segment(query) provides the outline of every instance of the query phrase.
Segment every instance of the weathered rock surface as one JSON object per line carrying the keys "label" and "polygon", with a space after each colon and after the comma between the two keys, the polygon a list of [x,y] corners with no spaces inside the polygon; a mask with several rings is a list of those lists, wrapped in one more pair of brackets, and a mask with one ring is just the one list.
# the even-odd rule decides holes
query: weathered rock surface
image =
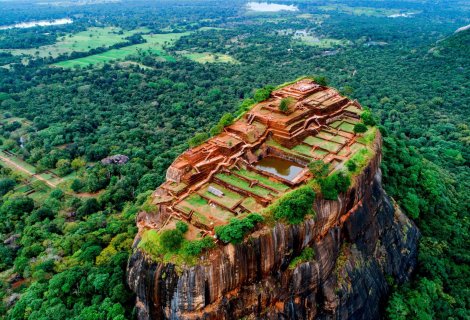
{"label": "weathered rock surface", "polygon": [[[352,187],[336,201],[328,201],[318,197],[313,205],[317,216],[298,225],[286,225],[279,223],[271,228],[265,227],[254,234],[242,244],[224,246],[203,257],[200,265],[177,271],[175,266],[153,262],[137,249],[131,257],[128,268],[128,283],[137,296],[138,319],[239,319],[244,317],[262,319],[376,319],[380,317],[389,292],[389,282],[394,281],[400,283],[408,279],[416,264],[419,231],[382,190],[380,166],[380,139],[376,139],[377,154],[360,176],[356,177]],[[316,256],[312,261],[300,264],[292,270],[288,264],[307,247],[313,247]]]}

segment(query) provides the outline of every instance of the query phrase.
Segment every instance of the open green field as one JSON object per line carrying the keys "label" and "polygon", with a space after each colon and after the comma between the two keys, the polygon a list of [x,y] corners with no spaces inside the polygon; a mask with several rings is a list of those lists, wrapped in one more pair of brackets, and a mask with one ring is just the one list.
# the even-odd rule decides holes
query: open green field
{"label": "open green field", "polygon": [[185,56],[185,57],[196,62],[203,63],[237,63],[237,62],[234,58],[230,56],[225,54],[213,53],[188,53],[182,55]]}
{"label": "open green field", "polygon": [[299,36],[295,37],[295,39],[306,45],[313,46],[326,49],[341,46],[346,46],[350,44],[350,41],[346,40],[337,39],[331,38],[319,38],[314,36],[308,35],[304,35],[306,36]]}
{"label": "open green field", "polygon": [[400,10],[396,9],[375,8],[371,7],[353,7],[345,5],[340,4],[338,5],[333,5],[319,6],[318,9],[328,12],[339,12],[354,15],[361,15],[381,17],[400,13]]}
{"label": "open green field", "polygon": [[142,35],[148,41],[145,43],[128,46],[117,49],[112,49],[108,51],[98,54],[80,58],[64,61],[54,64],[56,66],[66,68],[72,68],[76,66],[81,67],[85,67],[91,65],[102,64],[116,60],[122,60],[131,55],[141,53],[145,53],[158,56],[167,61],[175,61],[175,59],[164,51],[163,47],[166,45],[170,45],[183,36],[189,35],[188,31],[183,33],[155,34]]}
{"label": "open green field", "polygon": [[145,28],[141,28],[128,31],[125,31],[120,28],[114,27],[104,27],[102,28],[94,27],[75,34],[71,34],[58,38],[55,44],[43,46],[31,49],[2,49],[1,52],[8,52],[14,55],[23,55],[33,57],[50,57],[54,58],[60,55],[74,52],[86,52],[92,49],[103,47],[108,47],[118,43],[126,41],[125,38],[138,33],[145,33],[150,31]]}

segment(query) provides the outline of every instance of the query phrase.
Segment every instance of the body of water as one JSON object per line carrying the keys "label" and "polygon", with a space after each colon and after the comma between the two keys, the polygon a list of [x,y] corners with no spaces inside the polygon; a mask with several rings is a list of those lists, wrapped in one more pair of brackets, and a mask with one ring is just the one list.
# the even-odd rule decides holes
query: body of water
{"label": "body of water", "polygon": [[260,170],[265,171],[278,176],[287,180],[291,181],[304,169],[292,161],[291,161],[276,157],[271,156],[267,156],[255,164],[255,167]]}
{"label": "body of water", "polygon": [[0,30],[10,29],[17,28],[30,28],[40,26],[49,26],[58,25],[69,24],[73,22],[73,20],[68,18],[61,18],[63,19],[47,20],[34,21],[18,23],[13,25],[8,25],[0,26]]}
{"label": "body of water", "polygon": [[297,11],[299,10],[297,6],[293,5],[285,5],[272,3],[262,2],[251,2],[247,3],[247,8],[252,11],[261,12],[269,12],[288,11]]}

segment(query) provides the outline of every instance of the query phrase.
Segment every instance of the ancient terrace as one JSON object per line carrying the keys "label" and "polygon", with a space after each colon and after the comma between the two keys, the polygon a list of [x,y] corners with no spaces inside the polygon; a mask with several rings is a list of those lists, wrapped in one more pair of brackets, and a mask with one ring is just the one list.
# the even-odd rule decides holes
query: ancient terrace
{"label": "ancient terrace", "polygon": [[[145,227],[160,229],[174,228],[176,221],[181,220],[187,222],[190,228],[186,236],[193,239],[199,236],[213,235],[215,226],[227,224],[231,218],[260,211],[275,200],[312,177],[306,165],[313,160],[321,160],[331,164],[331,168],[338,168],[351,154],[365,146],[357,141],[352,129],[359,120],[362,108],[358,103],[340,95],[333,89],[318,84],[309,79],[305,79],[273,91],[268,99],[256,105],[241,118],[231,125],[225,128],[223,132],[197,147],[190,149],[178,157],[168,169],[165,182],[154,192],[152,201],[158,208],[159,220],[163,222],[156,225],[147,223]],[[280,103],[288,101],[288,108],[281,112]]]}

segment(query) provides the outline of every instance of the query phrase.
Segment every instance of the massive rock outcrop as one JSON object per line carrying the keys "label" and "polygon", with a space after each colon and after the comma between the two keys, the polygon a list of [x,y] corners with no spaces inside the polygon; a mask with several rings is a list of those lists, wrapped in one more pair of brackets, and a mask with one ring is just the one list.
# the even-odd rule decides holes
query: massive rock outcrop
{"label": "massive rock outcrop", "polygon": [[[356,176],[350,189],[335,201],[323,200],[319,194],[313,206],[317,216],[298,225],[275,224],[257,231],[241,244],[221,246],[204,255],[197,266],[180,268],[173,265],[154,262],[137,248],[138,238],[128,268],[128,283],[137,296],[138,319],[237,319],[244,318],[277,319],[376,319],[380,317],[392,282],[400,283],[408,279],[416,264],[418,232],[416,227],[382,189],[380,168],[381,154],[381,141],[378,135],[375,144],[375,155],[360,175]],[[308,247],[314,248],[315,258],[289,268],[290,262]]]}

